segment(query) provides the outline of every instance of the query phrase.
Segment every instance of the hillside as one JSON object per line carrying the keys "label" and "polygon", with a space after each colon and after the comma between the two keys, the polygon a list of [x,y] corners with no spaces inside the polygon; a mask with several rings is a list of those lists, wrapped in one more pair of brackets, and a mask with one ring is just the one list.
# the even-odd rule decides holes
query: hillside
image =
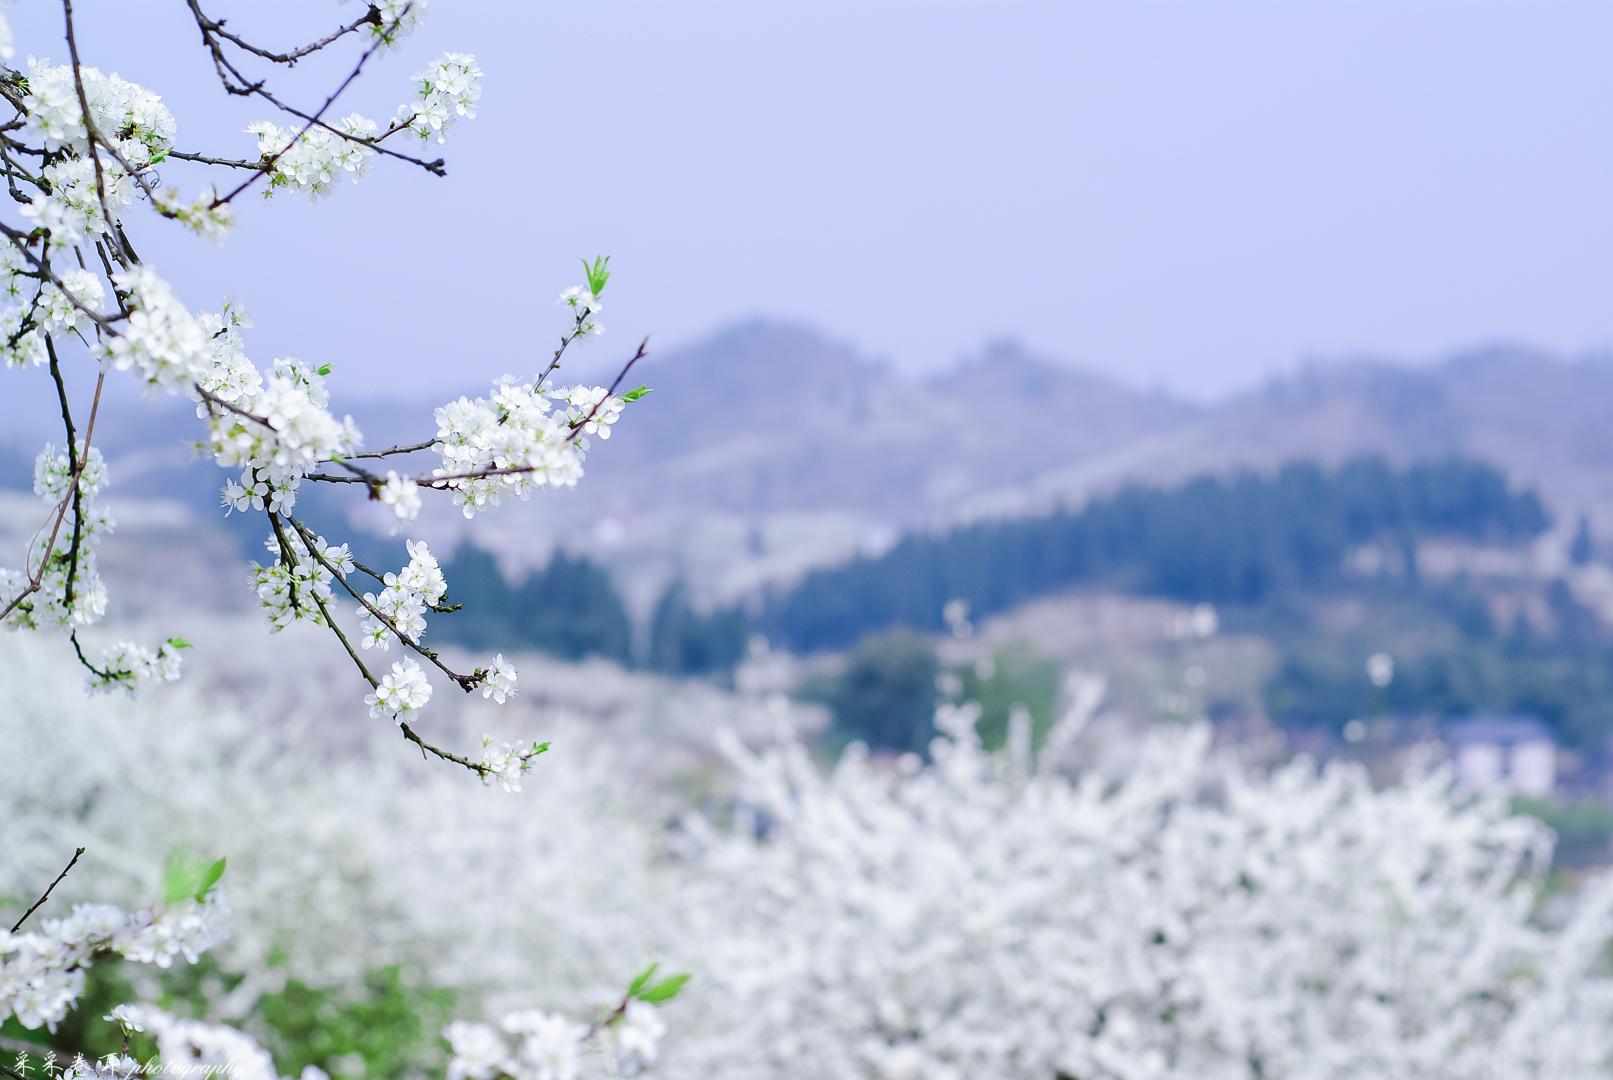
{"label": "hillside", "polygon": [[[486,542],[513,571],[541,566],[557,544],[594,553],[624,580],[632,607],[643,615],[667,579],[682,576],[706,596],[734,596],[861,552],[878,551],[908,530],[1076,505],[1133,481],[1173,483],[1208,471],[1269,470],[1291,459],[1334,463],[1365,453],[1401,463],[1458,455],[1493,462],[1515,482],[1536,489],[1563,521],[1585,509],[1601,534],[1613,533],[1613,365],[1598,359],[1569,360],[1519,348],[1491,348],[1418,368],[1370,359],[1307,368],[1217,404],[1201,407],[998,342],[942,373],[914,377],[807,327],[752,320],[683,347],[653,351],[641,375],[656,390],[594,455],[589,485],[504,509],[486,521]],[[188,504],[203,522],[213,520],[219,474],[185,448],[193,428],[188,402],[145,398],[117,382],[98,439],[110,457],[118,500],[156,497]],[[429,433],[432,401],[368,400],[337,381],[336,406],[360,418],[372,445]],[[51,402],[19,396],[0,401],[0,452],[21,463],[7,472],[6,486],[27,486],[27,461],[50,432]],[[464,532],[458,514],[423,517],[418,530],[435,544],[453,545]],[[363,503],[321,492],[325,512],[365,514]],[[602,350],[571,375],[600,378]]]}
{"label": "hillside", "polygon": [[1176,480],[1205,471],[1245,466],[1265,469],[1297,457],[1332,463],[1367,452],[1401,463],[1458,455],[1492,461],[1516,480],[1537,489],[1554,507],[1586,510],[1601,528],[1613,527],[1613,426],[1607,416],[1613,405],[1613,364],[1602,358],[1567,359],[1527,349],[1499,347],[1461,354],[1429,367],[1410,367],[1375,358],[1307,368],[1198,413],[1161,436],[1115,443],[1107,452],[1053,466],[1027,484],[1009,485],[971,501],[971,512],[993,514],[1087,496],[1129,479]]}

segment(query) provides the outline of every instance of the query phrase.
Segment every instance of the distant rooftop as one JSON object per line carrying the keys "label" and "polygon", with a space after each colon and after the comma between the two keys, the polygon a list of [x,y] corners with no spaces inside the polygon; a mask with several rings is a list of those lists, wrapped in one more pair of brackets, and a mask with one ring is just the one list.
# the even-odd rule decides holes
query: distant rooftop
{"label": "distant rooftop", "polygon": [[1536,741],[1554,741],[1550,729],[1537,717],[1525,714],[1483,713],[1449,721],[1443,727],[1445,741],[1457,745],[1481,743],[1507,746]]}

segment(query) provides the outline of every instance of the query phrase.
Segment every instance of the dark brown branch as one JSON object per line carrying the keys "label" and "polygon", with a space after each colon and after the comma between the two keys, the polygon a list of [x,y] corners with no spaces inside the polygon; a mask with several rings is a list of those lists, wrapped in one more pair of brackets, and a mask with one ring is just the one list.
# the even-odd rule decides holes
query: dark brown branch
{"label": "dark brown branch", "polygon": [[[286,145],[264,158],[262,168],[225,195],[215,199],[211,205],[215,208],[230,202],[254,184],[260,176],[268,175],[277,161],[303,138],[315,126],[341,138],[372,149],[379,153],[412,163],[438,176],[447,175],[443,159],[428,161],[395,151],[379,144],[379,139],[367,139],[341,130],[325,122],[323,116],[353,81],[358,78],[369,59],[388,39],[384,31],[363,51],[354,67],[314,113],[309,114],[283,102],[268,90],[261,81],[251,82],[225,58],[215,36],[202,25],[203,39],[209,46],[226,88],[233,93],[256,95],[283,111],[304,121],[304,125]],[[226,69],[239,81],[239,89],[233,89],[223,74]],[[393,28],[410,10],[407,5],[394,22]]]}
{"label": "dark brown branch", "polygon": [[633,367],[647,355],[648,337],[645,337],[634,354],[618,373],[608,389],[606,395],[597,401],[586,416],[571,425],[573,431],[578,431],[595,418],[600,407],[615,394]]}
{"label": "dark brown branch", "polygon": [[431,439],[414,444],[393,446],[384,450],[363,452],[345,455],[347,459],[360,458],[380,458],[417,452],[430,449],[436,444],[436,439]]}
{"label": "dark brown branch", "polygon": [[305,547],[316,561],[332,574],[333,579],[374,618],[389,630],[403,645],[425,658],[451,679],[466,693],[470,693],[485,681],[485,673],[480,669],[468,675],[455,672],[444,663],[436,651],[423,645],[399,629],[394,621],[354,588],[327,558],[319,547],[318,538],[306,525],[289,516],[285,519],[300,535]]}
{"label": "dark brown branch", "polygon": [[171,149],[168,154],[170,158],[203,164],[261,171],[268,168],[261,159],[254,161],[220,158],[192,152],[184,152]]}
{"label": "dark brown branch", "polygon": [[[423,757],[428,754],[447,762],[461,766],[481,777],[485,777],[489,771],[486,766],[441,748],[425,740],[406,722],[399,720],[398,725],[403,736],[421,749]],[[338,640],[366,682],[374,689],[380,684],[330,613],[323,598],[315,592],[313,598],[326,624]],[[289,523],[301,534],[305,547],[339,580],[343,580],[317,551],[317,537],[312,537],[304,525],[288,517]],[[275,514],[269,514],[278,534],[280,527]],[[401,641],[409,642],[402,634],[398,634]],[[449,672],[457,681],[460,677]],[[358,596],[349,587],[349,593]],[[373,576],[373,571],[365,570]]]}
{"label": "dark brown branch", "polygon": [[381,14],[373,6],[360,18],[309,44],[277,53],[248,42],[225,28],[225,21],[212,19],[203,13],[196,0],[187,0],[187,4],[204,36],[216,36],[251,54],[277,64],[292,66],[299,60],[329,46],[365,25],[381,25]]}
{"label": "dark brown branch", "polygon": [[[79,485],[83,469],[83,457],[77,470],[70,479],[68,493],[64,496],[54,513],[54,521],[44,554],[37,568],[19,594],[12,599],[0,613],[0,622],[4,621],[25,599],[41,588],[46,569],[63,521],[72,502],[72,495]],[[105,380],[104,369],[98,378],[87,425],[84,443],[86,458],[92,437]]]}
{"label": "dark brown branch", "polygon": [[77,97],[81,108],[81,117],[95,174],[97,195],[103,216],[103,223],[109,234],[113,229],[113,220],[106,197],[106,186],[103,168],[96,146],[98,136],[93,122],[84,84],[73,21],[71,0],[63,0],[66,42],[68,46]]}
{"label": "dark brown branch", "polygon": [[55,889],[74,867],[81,856],[85,853],[86,849],[82,847],[78,847],[67,864],[40,896],[22,915],[11,928],[10,933],[16,934],[31,916],[41,907],[45,904]]}
{"label": "dark brown branch", "polygon": [[[57,392],[66,441],[70,475],[77,476],[80,470],[79,456],[76,444],[76,435],[66,390],[53,340],[47,333],[45,339],[50,371]],[[69,564],[64,589],[64,608],[71,608],[75,593],[79,556],[83,534],[82,503],[82,485],[74,484],[71,494],[73,520],[73,531],[69,552]]]}

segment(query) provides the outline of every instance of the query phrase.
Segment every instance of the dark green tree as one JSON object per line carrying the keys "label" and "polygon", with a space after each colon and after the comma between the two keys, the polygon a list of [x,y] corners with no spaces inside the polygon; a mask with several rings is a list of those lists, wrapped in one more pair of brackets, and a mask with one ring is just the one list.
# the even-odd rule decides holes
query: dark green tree
{"label": "dark green tree", "polygon": [[826,692],[837,732],[847,738],[864,740],[873,750],[925,752],[934,733],[933,716],[937,700],[936,682],[940,669],[935,649],[927,639],[910,631],[900,630],[871,637],[857,646],[848,658],[844,669]]}
{"label": "dark green tree", "polygon": [[596,656],[628,663],[631,657],[631,623],[623,602],[615,590],[607,570],[586,558],[557,551],[544,571],[532,575],[510,595],[509,620],[519,638],[535,648],[567,660]]}
{"label": "dark green tree", "polygon": [[442,568],[450,589],[446,600],[463,606],[463,610],[431,619],[432,632],[443,637],[475,648],[506,647],[516,632],[511,623],[511,587],[492,554],[468,542],[461,545]]}
{"label": "dark green tree", "polygon": [[1577,526],[1569,548],[1570,559],[1575,565],[1582,566],[1588,565],[1593,559],[1595,554],[1595,544],[1588,520],[1584,514],[1579,514]]}
{"label": "dark green tree", "polygon": [[670,584],[658,602],[652,617],[646,663],[653,670],[673,674],[706,675],[731,671],[743,657],[749,636],[748,622],[743,611],[737,607],[723,608],[707,613],[698,612],[691,605],[686,585],[680,581]]}

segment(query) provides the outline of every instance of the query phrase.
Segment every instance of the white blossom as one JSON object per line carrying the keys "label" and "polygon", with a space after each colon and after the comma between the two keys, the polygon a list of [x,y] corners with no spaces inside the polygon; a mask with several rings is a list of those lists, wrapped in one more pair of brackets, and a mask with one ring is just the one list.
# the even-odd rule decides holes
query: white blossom
{"label": "white blossom", "polygon": [[602,439],[609,440],[612,427],[619,418],[625,406],[624,399],[613,395],[604,387],[579,385],[563,390],[563,399],[567,405],[567,419],[572,428],[579,428],[584,436],[597,436]]}
{"label": "white blossom", "polygon": [[172,188],[157,188],[154,198],[155,204],[161,212],[185,225],[198,235],[218,243],[227,236],[234,223],[234,215],[230,204],[222,202],[216,186],[208,184],[192,199],[186,200]]}
{"label": "white blossom", "polygon": [[[177,130],[175,119],[156,93],[114,74],[108,75],[93,67],[81,66],[80,73],[92,120],[99,134],[113,141],[122,157],[137,169],[159,159],[170,149]],[[82,154],[88,149],[73,67],[30,58],[28,65],[26,131],[40,138],[49,150],[71,149]],[[103,171],[114,166],[104,162]]]}
{"label": "white blossom", "polygon": [[202,901],[186,900],[176,905],[130,913],[108,904],[79,904],[65,917],[42,920],[37,931],[9,932],[0,929],[0,1020],[13,1016],[24,1028],[57,1027],[83,993],[86,969],[100,956],[115,954],[134,962],[166,967],[180,956],[192,963],[224,937],[221,919],[227,910],[215,892]]}
{"label": "white blossom", "polygon": [[371,0],[371,6],[379,17],[379,21],[369,26],[369,32],[390,46],[394,46],[423,23],[429,0]]}
{"label": "white blossom", "polygon": [[160,1008],[143,1004],[125,1004],[114,1010],[112,1017],[130,1031],[146,1033],[155,1039],[164,1070],[183,1074],[228,1076],[239,1080],[280,1080],[280,1075],[268,1053],[251,1037],[233,1028],[175,1016]]}
{"label": "white blossom", "polygon": [[595,294],[585,285],[567,287],[559,294],[558,301],[570,308],[576,320],[579,331],[582,335],[597,336],[604,332],[604,327],[595,317],[603,309],[603,305]]}
{"label": "white blossom", "polygon": [[99,183],[93,162],[87,157],[64,157],[46,166],[42,172],[51,189],[18,208],[19,212],[34,228],[48,230],[50,248],[64,251],[104,233],[109,227],[103,207],[115,217],[133,202],[135,184],[119,166],[103,163]]}
{"label": "white blossom", "polygon": [[177,300],[168,284],[149,268],[137,267],[113,276],[131,311],[127,321],[118,334],[108,337],[101,348],[104,356],[119,370],[131,370],[144,382],[172,393],[189,391],[190,386],[205,375],[212,362],[212,345],[200,322]]}
{"label": "white blossom", "polygon": [[[300,620],[323,626],[324,620],[319,607],[331,599],[333,575],[323,562],[314,556],[303,536],[297,530],[283,528],[280,534],[268,536],[264,546],[274,560],[266,565],[253,564],[253,589],[274,630],[279,631]],[[327,562],[337,566],[333,556],[340,557],[342,549],[327,544],[323,537],[315,537],[314,542]]]}
{"label": "white blossom", "polygon": [[473,55],[451,51],[434,60],[421,72],[412,77],[418,88],[418,97],[399,107],[394,126],[407,127],[423,139],[434,139],[441,144],[457,118],[473,119],[476,114],[476,104],[481,95],[483,74]]}
{"label": "white blossom", "polygon": [[492,736],[484,736],[482,741],[483,751],[478,764],[483,784],[489,786],[497,782],[506,792],[519,792],[521,788],[521,779],[532,768],[532,759],[546,748],[536,743],[522,748],[506,742],[495,748]]}
{"label": "white blossom", "polygon": [[[508,495],[525,500],[539,487],[571,487],[581,480],[589,433],[605,438],[621,411],[623,401],[594,386],[545,389],[506,378],[495,385],[490,398],[460,398],[436,409],[437,441],[433,447],[443,460],[433,475],[451,492],[467,518],[488,507],[500,505]],[[564,411],[553,409],[554,398],[567,403]]]}
{"label": "white blossom", "polygon": [[105,650],[88,677],[88,687],[91,692],[109,692],[121,689],[128,697],[135,698],[155,684],[173,682],[179,678],[181,659],[178,649],[172,642],[164,642],[153,650],[132,642],[123,641]]}
{"label": "white blossom", "polygon": [[507,660],[502,653],[495,655],[493,663],[485,673],[482,685],[482,695],[484,699],[491,698],[501,705],[517,693],[515,684],[518,680],[518,674],[514,664]]}
{"label": "white blossom", "polygon": [[634,1000],[628,1002],[621,1016],[606,1029],[605,1037],[616,1053],[619,1071],[626,1075],[634,1075],[647,1069],[655,1063],[659,1054],[661,1042],[667,1032],[667,1025],[655,1007],[642,1001]]}
{"label": "white blossom", "polygon": [[510,1073],[513,1080],[578,1080],[582,1070],[583,1041],[588,1031],[586,1026],[563,1015],[537,1010],[528,1010],[507,1015],[501,1023],[502,1029],[514,1039]]}
{"label": "white blossom", "polygon": [[427,630],[426,612],[440,603],[446,592],[447,586],[438,561],[424,541],[408,540],[405,546],[411,559],[399,572],[387,572],[381,579],[383,588],[379,593],[369,592],[363,594],[363,602],[355,611],[361,620],[360,633],[363,647],[387,651],[394,636],[401,635],[417,643]]}
{"label": "white blossom", "polygon": [[253,122],[245,130],[257,137],[259,152],[265,160],[273,159],[266,195],[280,188],[301,191],[314,200],[329,194],[344,174],[356,182],[364,177],[376,152],[368,143],[380,134],[379,125],[355,112],[330,125],[331,130],[323,126],[282,127],[270,121]]}
{"label": "white blossom", "polygon": [[417,517],[421,506],[421,499],[418,486],[413,480],[401,476],[395,471],[389,470],[379,492],[379,500],[400,520],[412,520]]}
{"label": "white blossom", "polygon": [[0,568],[0,593],[8,598],[20,595],[34,572],[39,574],[40,588],[22,599],[4,623],[11,630],[73,630],[99,622],[106,612],[107,592],[100,576],[96,550],[101,539],[115,528],[112,517],[97,505],[97,497],[107,483],[107,470],[100,449],[91,446],[86,454],[81,443],[82,467],[74,499],[72,466],[67,453],[48,443],[34,460],[34,491],[54,513],[61,512],[62,519],[48,548],[41,542],[26,569]]}
{"label": "white blossom", "polygon": [[369,705],[371,718],[390,718],[401,724],[407,722],[429,702],[433,688],[415,659],[407,657],[391,665],[391,672],[382,677],[377,686],[363,700]]}
{"label": "white blossom", "polygon": [[450,1045],[451,1057],[447,1072],[447,1080],[489,1080],[507,1073],[512,1067],[507,1041],[499,1032],[486,1024],[456,1021],[446,1028],[444,1036]]}

